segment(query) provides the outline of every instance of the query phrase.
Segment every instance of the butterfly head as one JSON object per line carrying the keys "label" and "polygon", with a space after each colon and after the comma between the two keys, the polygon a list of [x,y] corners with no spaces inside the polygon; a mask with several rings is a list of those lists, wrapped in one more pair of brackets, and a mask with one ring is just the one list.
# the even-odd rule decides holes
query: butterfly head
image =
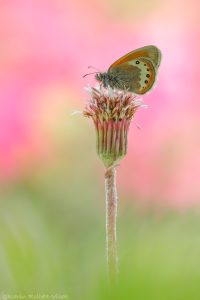
{"label": "butterfly head", "polygon": [[115,79],[114,76],[111,76],[113,75],[107,72],[103,72],[103,73],[100,72],[96,74],[95,77],[96,80],[102,83],[105,88],[109,87],[107,86],[114,87],[114,83]]}
{"label": "butterfly head", "polygon": [[102,82],[104,87],[107,87],[107,73],[106,72],[102,73],[100,72],[95,75],[95,79],[100,82]]}

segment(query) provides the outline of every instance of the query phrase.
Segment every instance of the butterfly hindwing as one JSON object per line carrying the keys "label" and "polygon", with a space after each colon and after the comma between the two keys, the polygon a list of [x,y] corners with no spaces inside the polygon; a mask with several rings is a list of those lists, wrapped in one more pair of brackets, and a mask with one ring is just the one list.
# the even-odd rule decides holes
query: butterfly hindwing
{"label": "butterfly hindwing", "polygon": [[124,63],[114,66],[111,68],[109,68],[109,73],[115,75],[118,80],[118,87],[119,89],[123,89],[125,88],[132,92],[136,93],[137,94],[143,94],[150,90],[154,84],[155,80],[156,71],[154,66],[150,60],[145,58],[139,58],[131,60],[130,60]]}

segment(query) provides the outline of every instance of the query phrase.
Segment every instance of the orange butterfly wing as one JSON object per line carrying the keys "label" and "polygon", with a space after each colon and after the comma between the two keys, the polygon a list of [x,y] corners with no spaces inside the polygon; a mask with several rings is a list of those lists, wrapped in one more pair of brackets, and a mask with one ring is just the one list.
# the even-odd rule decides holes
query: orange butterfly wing
{"label": "orange butterfly wing", "polygon": [[150,45],[135,50],[128,53],[120,58],[112,64],[109,68],[109,69],[115,67],[124,63],[129,62],[138,58],[143,57],[148,59],[148,58],[152,61],[156,68],[158,68],[160,64],[161,58],[161,53],[159,49],[156,46]]}
{"label": "orange butterfly wing", "polygon": [[[152,88],[154,84],[156,76],[157,68],[159,67],[161,59],[161,52],[157,47],[153,46],[145,46],[145,47],[137,49],[123,56],[116,61],[109,67],[108,72],[116,74],[122,85],[127,88],[131,91],[137,94],[144,94]],[[134,77],[134,75],[139,68],[140,76]],[[124,78],[127,80],[123,83]]]}

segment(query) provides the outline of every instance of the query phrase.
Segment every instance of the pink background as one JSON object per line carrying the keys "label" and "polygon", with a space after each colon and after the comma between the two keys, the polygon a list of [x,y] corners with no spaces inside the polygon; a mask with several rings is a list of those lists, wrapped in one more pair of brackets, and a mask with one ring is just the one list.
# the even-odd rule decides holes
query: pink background
{"label": "pink background", "polygon": [[[88,83],[94,84],[93,75],[82,79],[82,75],[88,72],[87,65],[93,65],[105,71],[111,63],[125,53],[148,44],[154,44],[160,48],[163,54],[157,85],[153,91],[142,98],[149,108],[139,110],[130,129],[128,155],[119,167],[118,180],[121,195],[125,198],[141,203],[184,208],[199,203],[200,199],[200,97],[200,84],[199,80],[200,61],[199,57],[200,49],[199,18],[200,2],[196,0],[143,1],[85,0],[87,1],[41,0],[28,1],[24,0],[8,0],[0,2],[0,176],[1,186],[10,189],[17,183],[29,180],[34,182],[51,174],[62,176],[67,183],[67,187],[73,189],[75,185],[72,179],[77,177],[82,191],[96,175],[96,183],[102,180],[103,168],[95,154],[95,137],[92,122],[79,116],[70,116],[73,109],[83,109],[87,96],[83,89]],[[135,122],[140,126],[141,130],[137,129]],[[84,179],[86,172],[88,180]]]}

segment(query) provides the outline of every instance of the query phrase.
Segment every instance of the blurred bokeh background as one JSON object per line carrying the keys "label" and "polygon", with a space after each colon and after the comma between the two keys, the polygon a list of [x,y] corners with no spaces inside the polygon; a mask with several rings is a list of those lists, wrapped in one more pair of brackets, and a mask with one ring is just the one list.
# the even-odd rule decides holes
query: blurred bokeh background
{"label": "blurred bokeh background", "polygon": [[[199,18],[200,4],[198,0],[139,1],[131,0],[78,0],[74,1],[62,0],[1,0],[0,5],[0,218],[0,293],[34,293],[66,294],[70,300],[89,299],[200,299],[198,287],[200,276],[200,215],[199,211],[200,195],[200,107],[199,96],[200,92],[199,69],[200,37]],[[79,115],[72,115],[73,110],[82,110],[88,97],[83,88],[89,84],[94,84],[93,76],[82,77],[88,70],[88,64],[105,71],[111,63],[125,53],[148,44],[154,44],[161,49],[163,56],[156,88],[142,98],[149,108],[137,113],[130,129],[128,154],[118,167],[119,213],[119,251],[121,271],[119,287],[114,291],[107,289],[104,241],[104,169],[95,152],[95,135],[92,123]]]}

